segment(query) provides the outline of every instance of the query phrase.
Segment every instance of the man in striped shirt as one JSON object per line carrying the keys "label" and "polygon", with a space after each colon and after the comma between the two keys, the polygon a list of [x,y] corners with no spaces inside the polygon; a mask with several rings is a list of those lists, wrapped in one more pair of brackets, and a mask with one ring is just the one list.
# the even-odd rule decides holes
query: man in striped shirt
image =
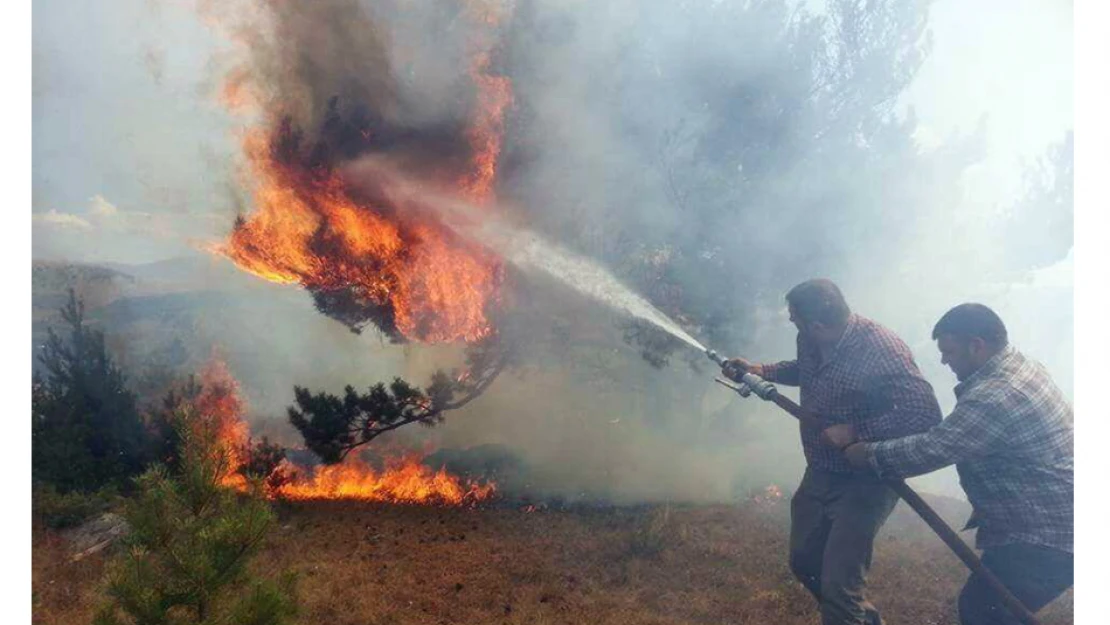
{"label": "man in striped shirt", "polygon": [[[882,478],[913,477],[954,464],[974,511],[967,527],[977,527],[976,544],[983,552],[983,563],[1034,613],[1072,586],[1073,573],[1073,410],[1045,369],[1009,345],[1005,326],[997,314],[982,304],[962,304],[945,313],[932,331],[945,364],[951,368],[960,382],[954,389],[959,403],[942,423],[922,433],[892,440],[854,443],[844,450],[849,461],[858,468],[869,469]],[[958,603],[962,625],[1000,625],[1020,622],[1005,609],[982,579],[973,574],[964,586]]]}
{"label": "man in striped shirt", "polygon": [[891,331],[872,321],[851,312],[839,288],[828,279],[809,280],[793,288],[786,296],[791,320],[798,329],[796,360],[760,365],[737,358],[726,363],[725,374],[734,377],[746,370],[773,382],[800,387],[800,406],[821,419],[821,427],[804,424],[799,427],[808,468],[791,502],[790,566],[793,572],[818,601],[824,625],[876,625],[882,622],[875,607],[864,597],[867,571],[870,567],[874,538],[897,502],[897,495],[873,474],[852,469],[840,450],[854,440],[878,441],[923,432],[940,422],[941,412],[932,388],[919,372],[907,345]]}

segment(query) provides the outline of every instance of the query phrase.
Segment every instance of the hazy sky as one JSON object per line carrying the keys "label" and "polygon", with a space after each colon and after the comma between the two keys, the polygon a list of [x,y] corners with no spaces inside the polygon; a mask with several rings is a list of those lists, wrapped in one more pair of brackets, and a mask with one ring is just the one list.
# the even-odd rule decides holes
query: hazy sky
{"label": "hazy sky", "polygon": [[215,77],[209,63],[217,42],[193,14],[183,7],[140,0],[118,0],[108,3],[38,0],[33,6],[33,256],[128,262],[153,260],[188,252],[187,238],[214,235],[228,228],[227,157],[232,146],[227,118],[209,95]]}
{"label": "hazy sky", "polygon": [[[211,95],[218,77],[212,59],[220,42],[183,3],[131,0],[91,3],[38,0],[34,5],[33,42],[33,256],[91,261],[142,262],[188,253],[191,239],[215,237],[229,228],[233,212],[228,191],[229,158],[234,149],[232,126]],[[935,48],[902,103],[914,107],[921,123],[920,140],[927,145],[956,131],[970,131],[985,114],[989,153],[986,161],[968,174],[969,198],[984,210],[1009,200],[1019,187],[1021,159],[1035,156],[1072,126],[1072,60],[1071,3],[1054,0],[938,0],[930,16]]]}
{"label": "hazy sky", "polygon": [[1020,159],[1037,157],[1048,143],[1060,141],[1065,130],[1073,128],[1073,61],[1072,2],[1063,0],[938,0],[929,14],[935,49],[902,101],[914,107],[920,122],[919,138],[925,145],[943,139],[954,130],[972,131],[985,115],[989,155],[986,161],[969,174],[969,191],[974,199],[986,202],[1004,201],[1017,192],[1020,179]]}

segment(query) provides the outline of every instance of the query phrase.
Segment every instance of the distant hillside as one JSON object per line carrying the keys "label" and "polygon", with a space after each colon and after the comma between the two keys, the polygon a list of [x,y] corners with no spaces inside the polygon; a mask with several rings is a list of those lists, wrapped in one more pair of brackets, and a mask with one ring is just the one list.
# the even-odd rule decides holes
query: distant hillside
{"label": "distant hillside", "polygon": [[32,266],[32,285],[34,289],[42,291],[62,291],[72,286],[82,284],[106,284],[120,278],[133,282],[133,278],[122,271],[105,266],[60,262],[62,261],[33,261]]}
{"label": "distant hillside", "polygon": [[111,263],[103,264],[104,268],[124,273],[136,279],[140,291],[147,292],[187,291],[194,290],[236,290],[256,285],[259,280],[239,270],[227,259],[209,254],[198,254],[193,256],[182,257],[149,263],[130,265]]}
{"label": "distant hillside", "polygon": [[110,302],[136,283],[133,276],[121,270],[105,266],[51,261],[33,261],[32,266],[32,305],[34,311],[54,311],[64,305],[69,288],[75,290],[87,303],[87,307],[94,308]]}
{"label": "distant hillside", "polygon": [[291,401],[293,384],[342,386],[338,383],[376,383],[399,350],[383,358],[382,345],[370,332],[360,337],[316,311],[309,296],[299,289],[272,284],[240,271],[223,258],[199,255],[139,265],[34,262],[32,280],[32,359],[35,367],[49,327],[60,327],[59,309],[65,304],[69,287],[74,289],[85,302],[87,322],[105,332],[110,350],[125,368],[135,390],[155,392],[166,379],[195,373],[217,348],[242,385],[253,414],[282,414]]}
{"label": "distant hillside", "polygon": [[201,319],[218,318],[220,311],[234,305],[235,294],[209,289],[242,287],[237,271],[226,262],[203,257],[174,259],[141,265],[106,264],[102,265],[35,260],[32,265],[32,354],[34,366],[38,368],[37,355],[51,327],[58,328],[62,322],[59,311],[67,302],[69,289],[73,289],[85,306],[87,323],[105,332],[109,347],[137,381],[151,367],[169,374],[184,373],[208,355],[213,338],[203,336]]}

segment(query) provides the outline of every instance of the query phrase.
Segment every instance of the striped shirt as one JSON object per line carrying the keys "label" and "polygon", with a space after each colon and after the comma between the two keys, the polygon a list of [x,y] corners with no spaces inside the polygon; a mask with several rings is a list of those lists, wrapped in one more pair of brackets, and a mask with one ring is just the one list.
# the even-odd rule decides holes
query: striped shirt
{"label": "striped shirt", "polygon": [[[799,333],[796,360],[763,365],[763,377],[771,382],[800,387],[800,406],[820,418],[824,427],[846,423],[853,424],[860,440],[875,441],[901,437],[925,431],[941,422],[941,411],[931,385],[922,376],[907,345],[893,332],[873,321],[853,314],[841,339],[827,360],[823,361],[818,347]],[[855,471],[839,450],[824,445],[820,439],[821,429],[801,426],[801,438],[808,465],[813,468],[833,473],[850,473]]]}
{"label": "striped shirt", "polygon": [[1043,367],[1009,346],[954,389],[959,403],[943,423],[922,434],[867,445],[869,463],[881,477],[914,477],[955,463],[962,485],[974,510],[967,527],[977,527],[977,547],[984,548],[1020,543],[1033,544],[1073,552],[1074,529],[1073,434],[1073,409]]}

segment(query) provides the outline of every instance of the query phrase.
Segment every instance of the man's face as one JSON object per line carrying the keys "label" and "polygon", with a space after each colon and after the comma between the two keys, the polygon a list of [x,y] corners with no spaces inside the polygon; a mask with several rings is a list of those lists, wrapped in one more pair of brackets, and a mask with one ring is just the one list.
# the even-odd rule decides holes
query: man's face
{"label": "man's face", "polygon": [[806,325],[797,314],[793,306],[788,306],[789,319],[795,326],[799,334],[803,336],[807,335]]}
{"label": "man's face", "polygon": [[976,339],[969,341],[946,334],[941,334],[937,340],[937,346],[941,356],[941,362],[949,367],[954,373],[961,383],[974,373],[981,365],[977,358],[972,344]]}
{"label": "man's face", "polygon": [[813,342],[824,345],[835,343],[839,336],[836,332],[823,324],[819,322],[808,323],[798,315],[792,306],[788,306],[790,320],[796,327],[800,335]]}

